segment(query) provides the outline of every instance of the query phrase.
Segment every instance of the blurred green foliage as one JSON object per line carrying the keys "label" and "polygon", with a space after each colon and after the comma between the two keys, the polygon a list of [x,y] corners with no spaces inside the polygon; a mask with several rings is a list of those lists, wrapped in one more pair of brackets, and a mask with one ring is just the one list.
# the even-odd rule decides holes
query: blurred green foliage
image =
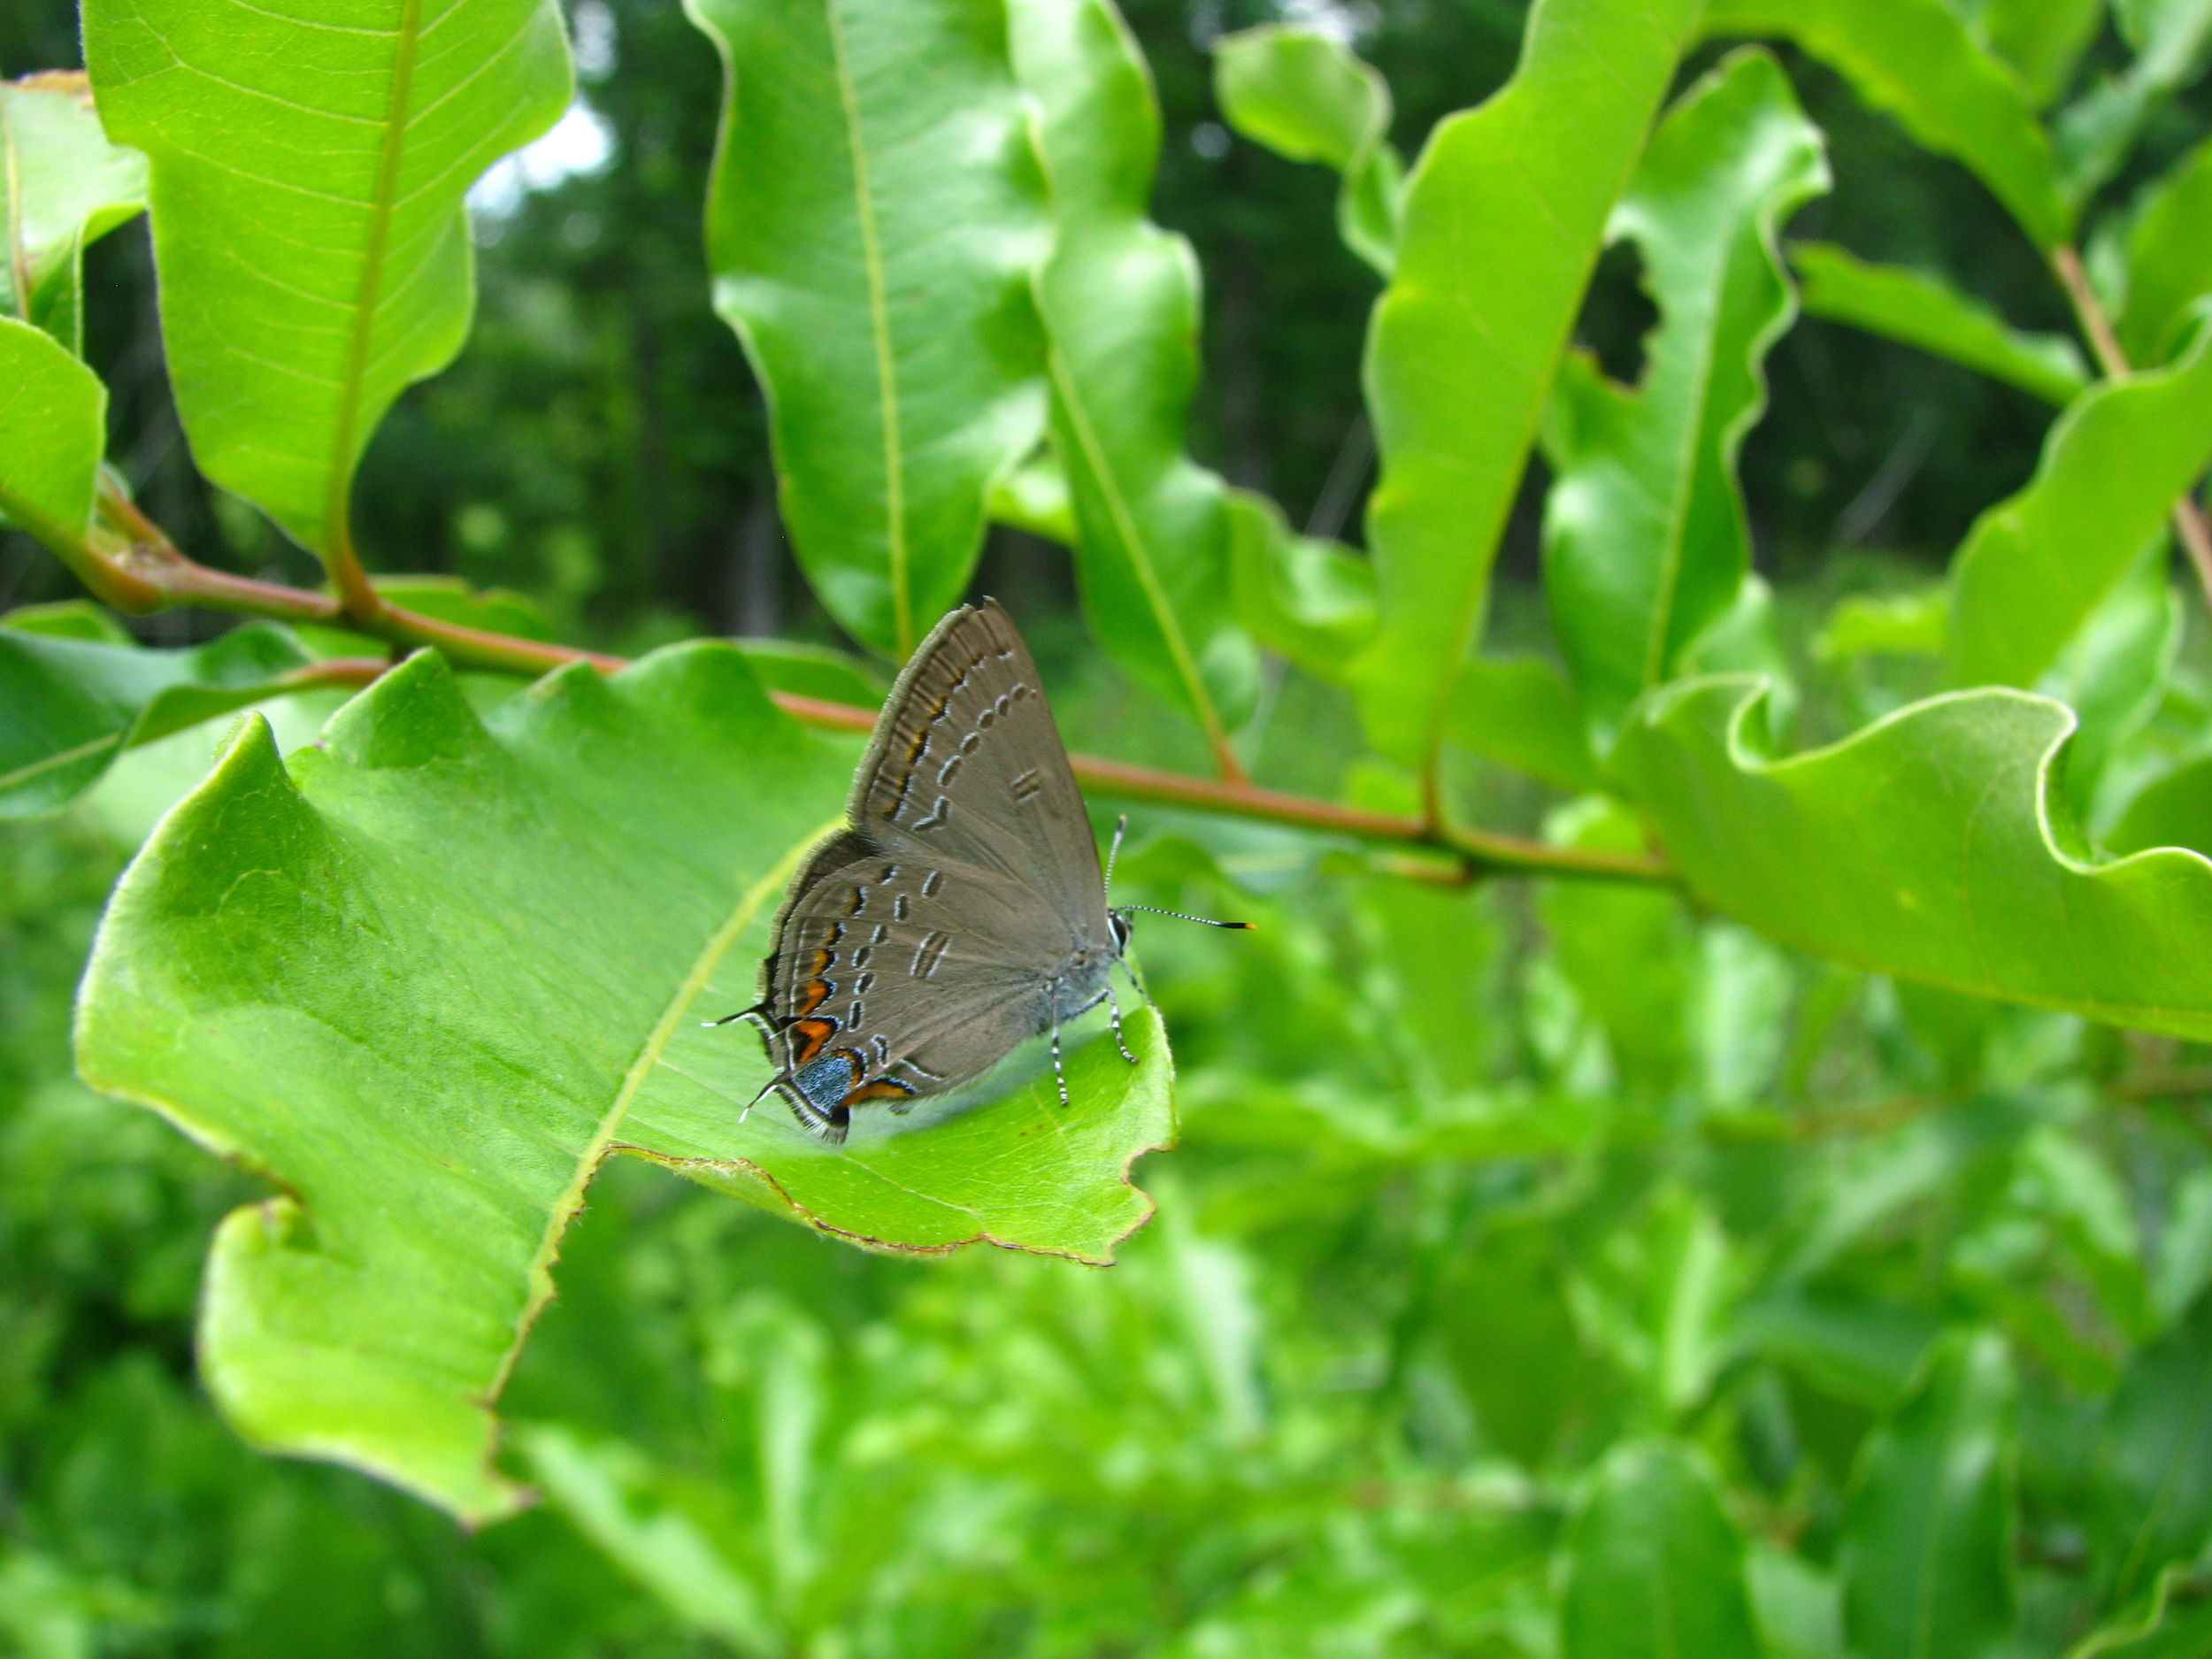
{"label": "blurred green foliage", "polygon": [[[1694,1584],[1701,1654],[2048,1653],[2164,1616],[2168,1654],[2202,1652],[2212,1449],[2201,1425],[2212,1356],[2212,1081],[2200,1050],[1812,963],[1660,893],[1593,887],[1436,889],[1282,832],[1144,814],[1123,895],[1261,924],[1233,939],[1147,920],[1143,956],[1176,1038],[1185,1145],[1140,1170],[1163,1211],[1110,1273],[992,1252],[920,1263],[864,1256],[635,1165],[610,1169],[561,1255],[559,1293],[510,1386],[507,1468],[544,1493],[538,1509],[476,1536],[362,1477],[250,1453],[197,1393],[189,1338],[198,1265],[215,1220],[267,1189],[69,1075],[68,1004],[104,895],[153,818],[206,767],[210,728],[134,749],[69,816],[0,831],[0,1654],[91,1655],[1602,1655],[1641,1651],[1655,1585]],[[833,639],[788,562],[769,501],[765,420],[737,346],[708,307],[698,211],[718,87],[711,50],[671,5],[595,3],[576,13],[586,94],[613,134],[611,159],[483,220],[478,326],[456,369],[410,392],[376,440],[358,494],[371,564],[519,589],[565,637],[633,649],[703,627]],[[1773,349],[1773,412],[1747,443],[1744,489],[1803,733],[1849,731],[1932,687],[1941,621],[1909,579],[2032,470],[2049,411],[2028,394],[1814,319]],[[1255,4],[1130,6],[1161,88],[1169,136],[1155,213],[1197,242],[1209,284],[1198,452],[1319,534],[1357,539],[1355,367],[1375,279],[1331,236],[1336,182],[1230,137],[1211,104],[1205,39],[1273,16]],[[1816,65],[1784,53],[1838,178],[1791,231],[1934,271],[2026,329],[2065,324],[2030,246],[1956,167],[1930,159]],[[309,579],[304,560],[186,465],[162,383],[142,230],[91,254],[90,349],[116,389],[114,451],[179,539],[237,568]],[[1524,18],[1511,0],[1402,1],[1348,15],[1393,88],[1400,149],[1505,77]],[[1020,601],[1077,747],[1190,764],[1195,742],[1138,710],[1078,636],[1057,554],[998,532],[982,584]],[[2180,668],[2160,687],[2119,687],[2108,750],[2069,783],[2101,830],[2143,779],[2200,749],[2203,641],[2154,595],[2132,612]],[[1404,780],[1365,764],[1343,695],[1287,672],[1245,741],[1264,781],[1401,809]],[[1625,815],[1471,760],[1456,786],[1498,824],[1593,848],[1636,845]],[[1624,379],[1652,317],[1618,249],[1582,316],[1581,338]],[[2106,200],[2121,200],[2204,132],[2202,90],[2163,106]],[[0,19],[0,69],[73,62],[69,13],[49,4]],[[1509,534],[1496,634],[1536,637],[1532,494]],[[68,594],[57,567],[19,536],[0,556],[0,604]],[[1935,1572],[1943,1643],[1897,1617],[1901,1584]],[[2109,845],[2177,840],[2139,799]],[[2166,785],[2187,826],[2203,762]],[[180,644],[207,628],[173,614],[147,632]],[[2095,693],[2100,661],[2081,650],[2061,669]],[[2125,58],[2109,28],[2091,47],[2093,73]]]}

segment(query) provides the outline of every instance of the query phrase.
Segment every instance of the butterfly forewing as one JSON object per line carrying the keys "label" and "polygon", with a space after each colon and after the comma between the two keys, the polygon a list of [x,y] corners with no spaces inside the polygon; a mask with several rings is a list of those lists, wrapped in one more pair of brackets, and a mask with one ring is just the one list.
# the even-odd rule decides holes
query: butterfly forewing
{"label": "butterfly forewing", "polygon": [[931,636],[895,691],[864,766],[853,803],[855,828],[883,844],[913,843],[1019,882],[1074,929],[1093,940],[1105,937],[1104,899],[1094,841],[1033,662],[1010,622],[995,603],[956,612]]}

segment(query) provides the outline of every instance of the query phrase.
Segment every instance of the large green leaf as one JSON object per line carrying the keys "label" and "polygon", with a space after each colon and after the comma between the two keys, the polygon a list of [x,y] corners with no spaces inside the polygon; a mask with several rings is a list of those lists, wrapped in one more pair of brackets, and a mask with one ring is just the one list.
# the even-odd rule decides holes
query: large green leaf
{"label": "large green leaf", "polygon": [[2093,1534],[2101,1569],[2112,1596],[2124,1603],[2146,1593],[2167,1563],[2193,1562],[2212,1535],[2212,1295],[2200,1295],[2170,1332],[2135,1356],[2113,1394],[2100,1428]]}
{"label": "large green leaf", "polygon": [[1859,1456],[1845,1505],[1839,1555],[1847,1641],[1856,1659],[1973,1659],[2001,1650],[2013,1628],[2013,1409],[2016,1385],[2003,1342],[1991,1333],[1962,1333],[1941,1342],[1930,1357],[1916,1390],[1868,1440]]}
{"label": "large green leaf", "polygon": [[80,1005],[79,1067],[96,1087],[154,1107],[204,1144],[281,1183],[282,1193],[225,1221],[207,1268],[199,1343],[207,1385],[232,1422],[256,1443],[364,1467],[469,1517],[500,1514],[518,1494],[491,1465],[499,1387],[548,1296],[562,1235],[604,1156],[627,1151],[876,1249],[941,1251],[979,1240],[1101,1262],[1149,1210],[1125,1177],[1131,1159],[1170,1133],[1169,1060],[1156,1017],[1141,1010],[1126,1024],[1135,1068],[1103,1042],[1072,1056],[1064,1112],[1048,1072],[992,1104],[907,1134],[880,1118],[839,1149],[815,1143],[772,1101],[743,1117],[769,1066],[748,1029],[699,1025],[750,1002],[767,923],[796,861],[839,814],[853,749],[804,733],[772,710],[734,649],[712,642],[669,648],[611,680],[575,665],[478,720],[434,654],[419,654],[339,712],[320,746],[280,763],[263,724],[249,720],[204,785],[164,821],[119,887],[98,939]]}
{"label": "large green leaf", "polygon": [[2047,435],[2036,475],[2019,493],[1981,515],[1954,558],[1946,677],[1951,685],[2033,685],[2162,526],[2176,499],[2192,486],[2212,456],[2212,325],[2207,325],[2173,367],[2102,384],[2069,407]]}
{"label": "large green leaf", "polygon": [[2115,326],[2130,360],[2139,367],[2164,363],[2184,345],[2193,303],[2212,289],[2212,141],[2193,150],[2150,188],[2129,235],[2125,302]]}
{"label": "large green leaf", "polygon": [[79,356],[82,351],[82,249],[145,208],[146,171],[142,156],[108,142],[92,106],[88,81],[81,74],[55,73],[0,84],[0,312],[37,325]]}
{"label": "large green leaf", "polygon": [[1622,1445],[1601,1464],[1567,1532],[1560,1646],[1562,1659],[1759,1659],[1764,1651],[1753,1622],[1746,1585],[1743,1539],[1722,1506],[1713,1481],[1694,1453],[1672,1442]]}
{"label": "large green leaf", "polygon": [[1832,243],[1791,243],[1788,257],[1800,279],[1799,298],[1806,313],[1867,330],[1961,363],[2055,403],[2063,405],[2088,385],[2089,376],[2079,349],[2065,336],[2021,332],[1939,279],[1910,268],[1867,263]]}
{"label": "large green leaf", "polygon": [[1770,35],[1786,37],[1841,73],[1870,105],[1893,115],[1924,146],[1964,163],[2005,206],[2039,248],[2048,249],[2064,241],[2071,231],[2071,215],[2061,195],[2051,145],[2016,82],[2006,69],[1978,47],[1956,13],[1941,0],[1710,0],[1704,23],[1708,35]]}
{"label": "large green leaf", "polygon": [[1378,639],[1354,665],[1354,680],[1370,741],[1402,763],[1424,764],[1442,743],[1456,668],[1481,632],[1492,561],[1613,205],[1627,184],[1700,8],[1691,0],[1540,0],[1531,14],[1519,69],[1505,88],[1479,109],[1454,116],[1438,127],[1409,180],[1396,270],[1371,319],[1364,373],[1383,472],[1369,510],[1369,542],[1379,572],[1382,624]]}
{"label": "large green leaf", "polygon": [[127,642],[34,632],[19,626],[0,626],[0,818],[27,817],[55,811],[94,784],[124,749],[281,693],[287,675],[307,665],[309,659],[288,632],[271,625],[253,624],[234,630],[200,648],[168,650],[143,649]]}
{"label": "large green leaf", "polygon": [[105,442],[106,389],[95,374],[52,337],[28,322],[0,316],[0,518],[50,544],[65,544],[81,540],[90,522],[98,473]]}
{"label": "large green leaf", "polygon": [[553,0],[331,0],[311,13],[262,7],[210,8],[193,0],[92,0],[84,8],[86,58],[108,134],[146,152],[168,375],[197,466],[211,480],[257,503],[292,535],[318,552],[349,545],[348,514],[352,471],[386,410],[406,385],[444,366],[464,341],[472,308],[472,253],[462,197],[492,161],[551,127],[569,100],[565,35]]}
{"label": "large green leaf", "polygon": [[1387,280],[1394,262],[1404,185],[1402,162],[1388,141],[1393,101],[1381,74],[1335,39],[1310,29],[1285,24],[1267,24],[1217,38],[1213,44],[1215,97],[1227,123],[1241,134],[1294,161],[1323,163],[1342,175],[1337,211],[1339,229],[1348,246]]}
{"label": "large green leaf", "polygon": [[1142,57],[1110,0],[1011,0],[1015,64],[1023,84],[1041,104],[1043,147],[1059,238],[1036,288],[1049,333],[1054,429],[1079,524],[1078,569],[1085,602],[1102,644],[1140,683],[1197,720],[1218,755],[1226,755],[1226,730],[1248,714],[1256,692],[1256,657],[1226,603],[1232,557],[1225,485],[1184,454],[1184,419],[1198,372],[1199,277],[1190,244],[1145,217],[1160,141],[1159,109]]}
{"label": "large green leaf", "polygon": [[987,492],[1033,448],[1044,423],[1043,344],[1028,286],[1052,233],[1027,108],[1009,62],[1005,8],[993,0],[690,0],[689,12],[722,50],[728,84],[708,208],[708,250],[717,310],[738,331],[769,395],[783,518],[812,586],[838,620],[858,639],[899,660],[964,590],[979,549]]}
{"label": "large green leaf", "polygon": [[1820,135],[1802,116],[1781,69],[1763,50],[1738,52],[1686,94],[1658,128],[1609,229],[1638,246],[1663,322],[1647,339],[1645,373],[1632,389],[1608,380],[1586,352],[1567,357],[1546,424],[1546,452],[1556,475],[1545,508],[1545,581],[1553,623],[1601,746],[1609,741],[1635,696],[1673,674],[1684,649],[1728,609],[1750,565],[1750,536],[1733,465],[1743,439],[1765,406],[1762,358],[1795,315],[1774,239],[1780,220],[1829,182]]}
{"label": "large green leaf", "polygon": [[2164,849],[2101,865],[2085,860],[2054,775],[2074,716],[2060,703],[2008,689],[1952,694],[1912,705],[1831,747],[1778,761],[1763,757],[1762,687],[1737,678],[1683,682],[1654,695],[1624,734],[1614,762],[1696,897],[1773,939],[1834,960],[1994,998],[2074,1010],[2112,1024],[2204,1040],[2212,1035],[2212,865],[2195,853]]}

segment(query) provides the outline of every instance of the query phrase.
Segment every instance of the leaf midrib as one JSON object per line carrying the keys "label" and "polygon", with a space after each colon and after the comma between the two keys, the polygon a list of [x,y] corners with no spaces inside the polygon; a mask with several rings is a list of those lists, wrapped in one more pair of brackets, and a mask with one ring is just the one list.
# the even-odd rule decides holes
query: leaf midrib
{"label": "leaf midrib", "polygon": [[895,646],[902,660],[917,642],[908,586],[902,443],[896,362],[892,339],[884,259],[875,211],[864,134],[842,26],[835,0],[824,0],[824,12],[852,166],[856,219],[862,243],[884,449],[887,546]]}
{"label": "leaf midrib", "polygon": [[1049,352],[1051,371],[1056,389],[1101,495],[1104,498],[1118,535],[1139,581],[1210,747],[1217,754],[1227,753],[1226,733],[1207,692],[1194,658],[1119,484],[1107,460],[1063,355],[1056,344]]}
{"label": "leaf midrib", "polygon": [[369,203],[360,280],[349,330],[344,362],[338,383],[338,411],[332,434],[321,550],[342,549],[350,559],[349,509],[351,455],[359,413],[405,142],[413,71],[421,24],[422,0],[402,0],[402,16],[394,37],[392,80],[376,173]]}

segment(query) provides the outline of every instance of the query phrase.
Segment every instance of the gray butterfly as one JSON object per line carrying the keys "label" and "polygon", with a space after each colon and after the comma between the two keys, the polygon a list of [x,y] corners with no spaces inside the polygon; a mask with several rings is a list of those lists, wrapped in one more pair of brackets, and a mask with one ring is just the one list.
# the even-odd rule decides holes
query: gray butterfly
{"label": "gray butterfly", "polygon": [[976,1079],[1024,1041],[1050,1030],[1057,1073],[1060,1025],[1107,1000],[1122,1054],[1118,1004],[1108,978],[1132,935],[1128,910],[1110,909],[1091,827],[1032,658],[1009,617],[989,600],[948,614],[917,651],[890,695],[856,777],[846,826],[817,848],[798,872],[775,919],[757,1006],[741,1014],[759,1026],[778,1069],[769,1084],[807,1129],[833,1144],[845,1139],[854,1107],[880,1101],[896,1113]]}

